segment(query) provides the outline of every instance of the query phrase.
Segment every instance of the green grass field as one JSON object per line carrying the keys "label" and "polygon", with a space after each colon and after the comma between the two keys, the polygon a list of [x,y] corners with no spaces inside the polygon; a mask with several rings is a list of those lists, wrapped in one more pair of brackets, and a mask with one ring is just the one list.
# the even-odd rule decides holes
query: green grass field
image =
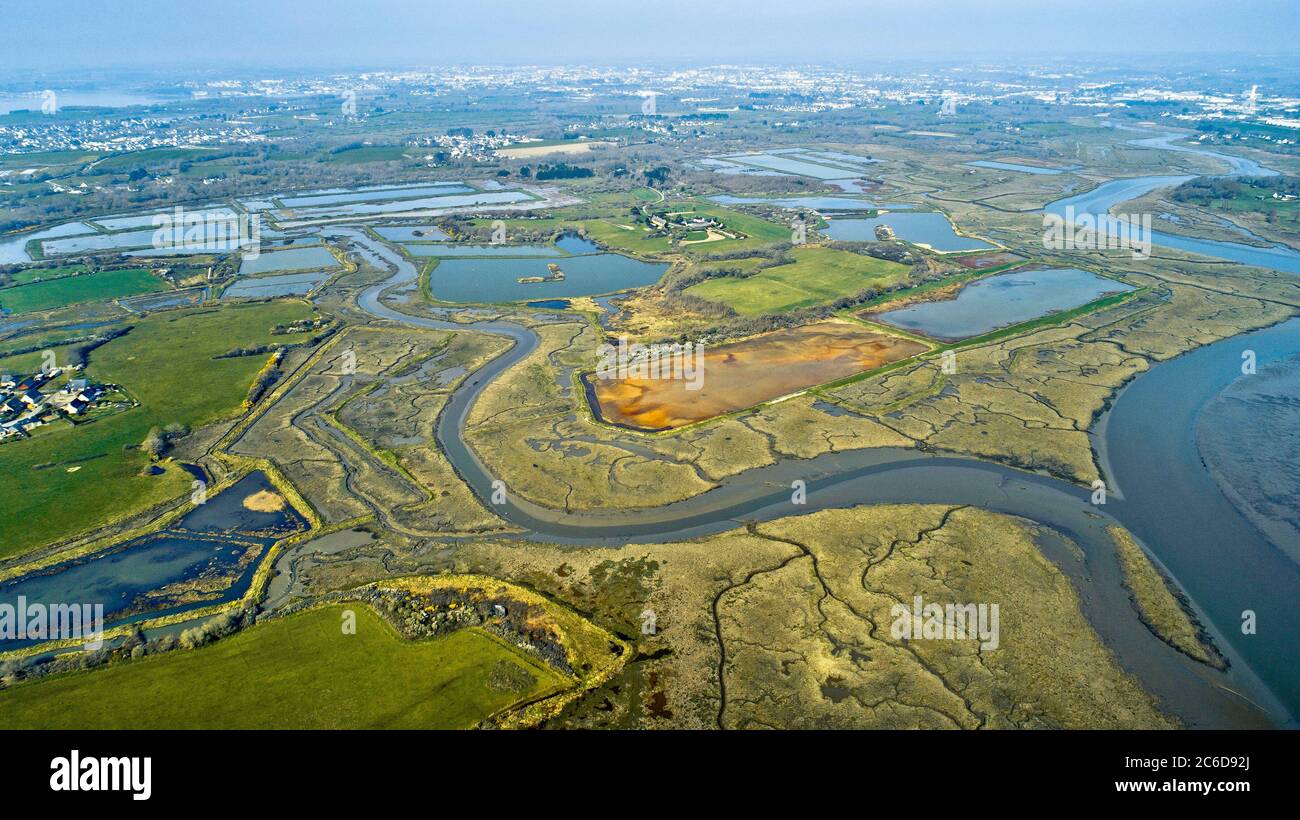
{"label": "green grass field", "polygon": [[409,161],[412,154],[416,153],[415,149],[409,149],[402,146],[361,146],[326,155],[326,161],[333,164],[343,164],[396,161]]}
{"label": "green grass field", "polygon": [[175,422],[194,427],[236,414],[251,382],[268,357],[212,358],[237,347],[251,347],[275,341],[270,331],[277,325],[312,315],[310,305],[296,301],[277,302],[164,312],[135,321],[133,330],[92,352],[87,372],[95,379],[122,385],[142,405],[75,428],[64,420],[35,430],[32,438],[0,444],[0,557],[11,557],[189,492],[191,476],[173,464],[160,476],[139,475],[148,458],[136,448],[151,428]]}
{"label": "green grass field", "polygon": [[737,270],[745,272],[750,272],[761,264],[770,261],[765,257],[744,257],[735,259],[713,260],[704,260],[694,263],[700,270],[718,270],[722,269]]}
{"label": "green grass field", "polygon": [[9,275],[9,285],[18,285],[27,284],[38,281],[45,281],[83,273],[87,270],[86,266],[81,264],[71,264],[49,268],[32,268],[18,271]]}
{"label": "green grass field", "polygon": [[[708,280],[687,288],[686,293],[706,300],[725,303],[743,315],[755,315],[796,309],[829,303],[841,297],[853,295],[871,286],[883,286],[903,281],[910,271],[907,266],[846,251],[820,247],[797,247],[790,252],[796,262],[765,269],[745,278],[727,277]],[[745,267],[735,262],[721,262],[716,265]]]}
{"label": "green grass field", "polygon": [[631,217],[602,220],[584,220],[573,224],[582,228],[588,237],[602,246],[615,250],[621,250],[636,254],[663,254],[672,251],[670,240],[666,237],[649,237],[647,231],[633,221]]}
{"label": "green grass field", "polygon": [[19,167],[31,167],[49,165],[65,165],[86,163],[94,160],[102,155],[97,153],[78,150],[58,151],[10,154],[0,157],[0,167],[14,166]]}
{"label": "green grass field", "polygon": [[[389,728],[465,729],[508,707],[566,688],[570,682],[554,670],[486,632],[468,628],[433,640],[407,641],[364,604],[333,605],[277,619],[197,650],[180,650],[108,668],[76,673],[20,685],[0,694],[0,728],[119,729]],[[526,691],[497,691],[487,685],[493,668],[504,662],[526,670],[536,682]],[[344,635],[340,626],[345,608],[356,613],[356,635]]]}
{"label": "green grass field", "polygon": [[144,150],[111,155],[101,161],[97,167],[107,170],[128,170],[138,167],[146,167],[163,163],[186,161],[201,161],[212,158],[220,152],[207,148],[151,148]]}
{"label": "green grass field", "polygon": [[16,314],[48,310],[85,302],[106,300],[162,290],[168,285],[145,269],[119,269],[78,276],[67,276],[0,290],[0,306]]}

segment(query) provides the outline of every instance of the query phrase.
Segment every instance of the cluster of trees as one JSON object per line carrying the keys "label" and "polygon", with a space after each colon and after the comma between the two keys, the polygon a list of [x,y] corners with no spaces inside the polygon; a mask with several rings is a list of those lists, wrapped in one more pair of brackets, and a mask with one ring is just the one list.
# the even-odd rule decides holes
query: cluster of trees
{"label": "cluster of trees", "polygon": [[356,140],[333,147],[327,152],[331,155],[337,155],[365,147],[365,142]]}
{"label": "cluster of trees", "polygon": [[[157,650],[165,651],[169,648],[191,649],[200,647],[252,625],[256,619],[257,607],[253,605],[246,608],[231,610],[216,616],[195,627],[189,628],[181,632],[172,646],[167,640],[168,636],[160,640]],[[132,646],[130,650],[132,657],[136,658],[149,653],[150,649],[148,642],[141,642]],[[142,650],[137,654],[136,649]]]}
{"label": "cluster of trees", "polygon": [[152,460],[156,461],[163,457],[175,441],[189,434],[189,428],[179,423],[172,423],[162,427],[152,426],[140,447],[148,453]]}
{"label": "cluster of trees", "polygon": [[567,673],[573,673],[562,640],[538,616],[543,614],[540,607],[500,594],[489,594],[481,588],[436,588],[424,593],[414,593],[404,590],[371,587],[342,594],[338,600],[354,600],[368,603],[386,620],[408,638],[421,639],[444,634],[466,627],[477,626],[494,633]]}
{"label": "cluster of trees", "polygon": [[66,362],[71,366],[84,366],[88,361],[90,352],[110,341],[124,335],[132,330],[133,326],[129,325],[114,328],[93,336],[83,342],[76,342],[67,353]]}
{"label": "cluster of trees", "polygon": [[256,623],[259,610],[255,603],[217,615],[198,626],[184,630],[178,635],[170,634],[147,640],[138,623],[116,648],[105,647],[92,651],[67,652],[46,658],[34,657],[8,659],[0,664],[0,684],[7,686],[26,680],[96,667],[112,662],[139,658],[177,649],[198,648]]}
{"label": "cluster of trees", "polygon": [[243,404],[245,409],[253,407],[278,379],[280,375],[280,364],[285,348],[279,348],[269,357],[267,362],[258,373],[249,389]]}
{"label": "cluster of trees", "polygon": [[[439,226],[457,241],[462,241],[474,244],[487,244],[493,241],[493,230],[490,223],[475,224],[473,215],[454,215],[440,221]],[[549,244],[565,233],[583,233],[579,230],[556,230],[553,225],[546,224],[532,229],[527,224],[528,218],[510,214],[512,221],[507,239],[510,244]]]}
{"label": "cluster of trees", "polygon": [[651,186],[661,186],[666,182],[671,171],[670,167],[660,165],[643,172],[643,176],[647,184]]}
{"label": "cluster of trees", "polygon": [[[539,181],[562,179],[572,179],[589,178],[594,176],[593,168],[578,166],[572,166],[560,161],[560,163],[540,165],[535,173],[534,178]],[[521,168],[521,176],[523,175]]]}
{"label": "cluster of trees", "polygon": [[1276,176],[1268,177],[1199,177],[1186,182],[1174,189],[1170,196],[1174,201],[1195,204],[1204,204],[1216,200],[1228,200],[1244,194],[1260,197],[1270,197],[1274,193],[1290,196],[1300,196],[1300,177],[1292,176]]}
{"label": "cluster of trees", "polygon": [[709,279],[728,277],[746,278],[768,268],[795,262],[788,252],[794,246],[789,243],[783,243],[756,251],[741,251],[723,254],[716,254],[705,258],[710,262],[724,262],[733,260],[763,257],[763,261],[746,270],[739,267],[731,267],[724,264],[706,268],[695,267],[671,277],[666,286],[666,292],[679,293],[692,286]]}

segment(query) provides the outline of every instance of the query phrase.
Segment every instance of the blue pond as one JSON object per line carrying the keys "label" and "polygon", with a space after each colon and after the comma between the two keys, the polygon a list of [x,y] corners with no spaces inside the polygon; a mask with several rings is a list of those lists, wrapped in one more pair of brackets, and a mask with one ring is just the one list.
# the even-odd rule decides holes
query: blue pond
{"label": "blue pond", "polygon": [[831,238],[840,241],[876,241],[875,226],[886,225],[893,229],[898,238],[913,244],[930,248],[939,252],[947,252],[989,249],[995,247],[989,243],[957,234],[945,214],[933,212],[911,212],[907,213],[890,213],[874,217],[834,219],[823,232]]}
{"label": "blue pond", "polygon": [[[668,268],[668,264],[646,262],[611,253],[596,253],[587,255],[539,259],[492,257],[442,259],[429,275],[430,290],[435,299],[451,302],[509,302],[597,295],[649,285],[658,281]],[[564,280],[522,283],[517,279],[532,277],[547,277],[551,272],[547,265],[556,263],[564,274]]]}
{"label": "blue pond", "polygon": [[1133,286],[1075,268],[1052,268],[1011,271],[976,281],[962,288],[955,299],[925,302],[873,315],[873,319],[943,341],[960,340],[1086,304],[1105,295],[1133,290]]}
{"label": "blue pond", "polygon": [[[264,473],[255,471],[193,510],[169,529],[141,537],[105,551],[59,564],[0,584],[0,602],[16,606],[20,595],[29,604],[102,604],[106,623],[127,622],[236,600],[247,591],[264,552],[272,543],[306,528],[306,523],[289,504],[274,512],[260,512],[244,507],[245,498],[276,490]],[[227,587],[184,600],[164,587],[189,581],[228,579]],[[0,641],[0,649],[14,649],[21,641]]]}

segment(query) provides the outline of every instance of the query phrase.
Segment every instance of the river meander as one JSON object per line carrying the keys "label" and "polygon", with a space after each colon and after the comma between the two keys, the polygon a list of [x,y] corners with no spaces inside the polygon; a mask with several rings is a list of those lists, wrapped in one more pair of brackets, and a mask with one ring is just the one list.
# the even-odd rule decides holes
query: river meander
{"label": "river meander", "polygon": [[[1300,598],[1300,569],[1231,503],[1200,462],[1193,432],[1198,412],[1236,378],[1243,344],[1250,343],[1263,367],[1297,350],[1300,323],[1294,322],[1213,344],[1153,368],[1123,390],[1093,432],[1107,464],[1107,480],[1118,490],[1103,508],[1091,504],[1087,490],[1056,479],[966,458],[887,449],[836,452],[808,460],[788,459],[727,478],[711,491],[680,502],[650,509],[569,512],[540,507],[513,493],[492,509],[536,539],[571,544],[607,544],[678,540],[726,530],[754,521],[866,503],[932,503],[969,504],[1038,521],[1071,537],[1083,548],[1096,586],[1091,595],[1113,598],[1118,584],[1105,525],[1116,520],[1135,534],[1179,583],[1233,665],[1227,677],[1283,724],[1293,725],[1300,708],[1300,650],[1292,636],[1294,605]],[[1114,617],[1085,596],[1085,610],[1121,660],[1182,715],[1213,703],[1214,725],[1239,725],[1232,698],[1203,671],[1157,661],[1139,647],[1144,639],[1110,623]],[[439,418],[435,436],[458,473],[487,504],[494,478],[460,436],[469,412],[485,385],[538,346],[535,333],[511,322],[489,321],[467,327],[512,338],[514,346],[460,385]],[[363,256],[395,272],[389,280],[364,292],[358,304],[378,317],[425,327],[464,330],[467,326],[404,314],[380,300],[384,290],[415,279],[414,266],[358,231],[354,237]],[[1105,184],[1092,192],[1085,207],[1107,210],[1145,186],[1168,184],[1169,176]],[[807,482],[808,504],[799,508],[791,506],[788,487],[795,478]],[[1199,251],[1227,257],[1238,252],[1233,244],[1197,239]],[[1241,633],[1243,611],[1252,610],[1261,627],[1254,635]],[[1243,163],[1224,157],[1239,171]]]}
{"label": "river meander", "polygon": [[[462,438],[466,418],[487,384],[536,349],[540,338],[529,328],[501,319],[465,324],[403,313],[384,301],[385,292],[413,287],[418,272],[409,260],[357,228],[331,229],[351,240],[352,251],[391,277],[362,291],[357,304],[376,318],[417,327],[492,333],[512,340],[511,348],[462,381],[436,421],[436,440],[459,475],[493,511],[525,531],[523,537],[562,545],[666,542],[726,531],[750,522],[861,504],[902,503],[967,504],[1040,522],[1074,540],[1085,553],[1080,563],[1045,536],[1041,546],[1078,586],[1086,615],[1123,665],[1192,726],[1260,726],[1263,712],[1275,724],[1293,725],[1300,710],[1300,654],[1292,626],[1295,602],[1300,599],[1300,569],[1232,503],[1202,464],[1194,433],[1201,411],[1240,377],[1240,355],[1246,346],[1255,351],[1261,370],[1293,358],[1300,341],[1300,320],[1213,344],[1152,368],[1121,391],[1092,432],[1113,493],[1104,507],[1091,504],[1088,489],[1056,479],[970,458],[896,449],[855,450],[802,459],[790,458],[731,476],[706,493],[657,508],[571,512],[542,507],[509,490],[505,504],[491,505],[494,477]],[[1174,653],[1139,623],[1128,600],[1105,527],[1116,521],[1132,531],[1179,583],[1233,666],[1224,676]],[[1110,182],[1073,202],[1090,208],[1107,209],[1145,186],[1167,184],[1168,177]],[[807,482],[807,504],[792,506],[789,487],[796,478]],[[1253,610],[1260,628],[1255,635],[1241,634],[1242,611]],[[1237,252],[1232,244],[1196,240],[1219,256]]]}

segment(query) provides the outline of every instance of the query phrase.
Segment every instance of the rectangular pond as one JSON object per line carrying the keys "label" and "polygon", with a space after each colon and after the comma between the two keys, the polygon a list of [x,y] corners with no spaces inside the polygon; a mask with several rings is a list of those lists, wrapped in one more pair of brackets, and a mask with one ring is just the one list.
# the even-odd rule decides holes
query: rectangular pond
{"label": "rectangular pond", "polygon": [[780,172],[736,164],[715,158],[706,158],[697,161],[697,165],[702,169],[707,169],[719,174],[734,175],[771,177],[782,176]]}
{"label": "rectangular pond", "polygon": [[533,200],[533,196],[520,191],[501,191],[497,192],[480,192],[458,195],[450,195],[403,200],[293,209],[292,219],[309,219],[342,216],[360,216],[377,214],[464,207],[471,206],[508,204]]}
{"label": "rectangular pond", "polygon": [[834,240],[843,241],[876,241],[875,228],[881,224],[890,227],[898,238],[904,241],[940,252],[983,250],[994,248],[992,244],[957,234],[952,224],[944,214],[935,212],[919,212],[895,213],[891,212],[874,217],[835,219],[822,232]]}
{"label": "rectangular pond", "polygon": [[149,248],[127,251],[122,255],[135,257],[191,256],[218,253],[224,253],[229,251],[216,251],[200,247],[173,247],[171,248]]}
{"label": "rectangular pond", "polygon": [[[153,211],[145,214],[116,216],[92,219],[91,221],[109,231],[117,231],[135,228],[153,227],[155,216],[165,215],[170,217],[174,214],[173,210]],[[187,218],[192,217],[206,220],[209,216],[214,219],[231,219],[235,217],[235,213],[230,207],[209,207],[205,208],[185,208],[184,213]]]}
{"label": "rectangular pond", "polygon": [[435,299],[452,302],[507,302],[597,295],[655,284],[668,269],[668,264],[645,262],[610,253],[555,258],[564,275],[564,280],[522,283],[517,279],[551,276],[547,258],[465,258],[440,260],[429,276],[430,291]]}
{"label": "rectangular pond", "polygon": [[222,293],[222,298],[264,298],[305,294],[329,278],[330,273],[322,271],[242,278],[235,282]]}
{"label": "rectangular pond", "polygon": [[451,238],[441,229],[433,225],[416,225],[414,226],[383,226],[374,228],[375,232],[383,239],[396,242],[437,242],[446,241]]}
{"label": "rectangular pond", "polygon": [[797,152],[815,162],[824,161],[833,164],[853,166],[864,166],[879,163],[876,159],[830,150],[806,150]]}
{"label": "rectangular pond", "polygon": [[861,171],[820,164],[790,156],[779,156],[771,153],[761,154],[726,155],[718,158],[736,165],[819,179],[838,179],[858,176]]}
{"label": "rectangular pond", "polygon": [[1133,286],[1076,268],[1047,268],[1011,271],[975,281],[961,288],[955,298],[918,303],[894,310],[863,315],[868,318],[942,341],[955,341],[972,337],[1086,304],[1104,296],[1134,290]]}
{"label": "rectangular pond", "polygon": [[241,261],[239,275],[252,275],[272,272],[302,270],[317,268],[339,268],[338,262],[330,251],[322,246],[312,246],[272,252],[262,252],[256,258],[246,257]]}
{"label": "rectangular pond", "polygon": [[860,211],[884,209],[893,210],[906,210],[915,206],[907,204],[881,204],[861,197],[845,196],[749,197],[726,195],[709,196],[709,200],[725,205],[739,205],[769,204],[793,210],[807,209],[827,212],[842,211]]}
{"label": "rectangular pond", "polygon": [[123,249],[152,247],[155,230],[150,228],[143,230],[139,230],[110,234],[96,234],[44,240],[41,244],[43,253],[47,256],[67,255],[97,251],[109,251]]}
{"label": "rectangular pond", "polygon": [[256,212],[272,210],[276,207],[274,202],[269,199],[257,199],[244,199],[238,200],[239,204],[246,210],[250,212]]}
{"label": "rectangular pond", "polygon": [[563,255],[559,249],[550,245],[511,245],[505,244],[489,245],[447,244],[405,244],[404,249],[411,255],[417,257],[554,257]]}
{"label": "rectangular pond", "polygon": [[435,183],[419,186],[407,186],[365,191],[355,191],[340,193],[308,194],[293,196],[284,196],[279,199],[283,206],[291,208],[417,198],[427,196],[437,196],[469,193],[475,191],[472,187],[455,183]]}
{"label": "rectangular pond", "polygon": [[1035,166],[991,160],[981,160],[964,163],[968,166],[989,169],[1013,171],[1037,175],[1057,175],[1068,171],[1075,170],[1075,167],[1065,168],[1054,168],[1039,166]]}
{"label": "rectangular pond", "polygon": [[24,264],[33,261],[26,251],[27,244],[33,240],[40,240],[94,233],[94,228],[81,222],[72,222],[37,231],[30,231],[5,237],[0,240],[0,264]]}

